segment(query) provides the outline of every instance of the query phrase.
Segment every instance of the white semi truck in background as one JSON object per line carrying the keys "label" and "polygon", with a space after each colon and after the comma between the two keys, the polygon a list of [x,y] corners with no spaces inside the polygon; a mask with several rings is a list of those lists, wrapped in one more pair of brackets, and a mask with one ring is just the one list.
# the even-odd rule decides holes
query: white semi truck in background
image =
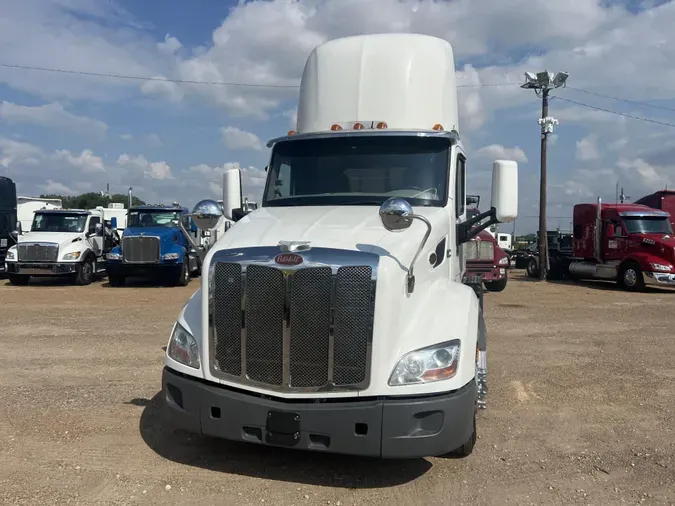
{"label": "white semi truck in background", "polygon": [[[493,163],[491,210],[467,220],[465,203],[467,159],[459,134],[457,90],[452,46],[442,39],[416,34],[384,34],[339,38],[316,47],[305,64],[299,98],[297,130],[273,141],[266,185],[260,207],[238,220],[204,258],[202,284],[180,312],[168,342],[162,381],[165,415],[174,427],[205,435],[260,444],[386,458],[408,458],[446,454],[469,455],[476,441],[476,412],[485,405],[487,362],[481,286],[466,279],[462,245],[490,224],[513,221],[517,215],[517,162],[500,160]],[[200,228],[209,229],[221,219],[221,208],[216,201],[201,201],[191,215]],[[232,219],[237,213],[227,205],[224,214]]]}

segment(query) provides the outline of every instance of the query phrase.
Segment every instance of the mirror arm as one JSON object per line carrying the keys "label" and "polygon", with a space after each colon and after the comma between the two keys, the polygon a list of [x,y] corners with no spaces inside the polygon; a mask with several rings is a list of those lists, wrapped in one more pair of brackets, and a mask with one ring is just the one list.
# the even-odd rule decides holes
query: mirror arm
{"label": "mirror arm", "polygon": [[[205,255],[206,257],[206,252],[195,240],[185,227],[183,223],[183,220],[179,220],[178,224],[183,234],[187,239],[194,249],[202,262],[203,262]],[[192,216],[191,214],[184,216]]]}
{"label": "mirror arm", "polygon": [[[458,243],[461,244],[470,240],[483,230],[490,226],[499,222],[496,218],[496,210],[493,206],[490,210],[480,214],[458,225]],[[486,219],[489,218],[486,222],[476,226],[475,225]]]}
{"label": "mirror arm", "polygon": [[423,216],[414,214],[409,214],[405,218],[419,220],[426,224],[427,229],[425,234],[409,267],[407,277],[407,291],[410,295],[414,290],[415,285],[414,266],[422,252],[426,244],[432,230],[432,226],[429,220]]}

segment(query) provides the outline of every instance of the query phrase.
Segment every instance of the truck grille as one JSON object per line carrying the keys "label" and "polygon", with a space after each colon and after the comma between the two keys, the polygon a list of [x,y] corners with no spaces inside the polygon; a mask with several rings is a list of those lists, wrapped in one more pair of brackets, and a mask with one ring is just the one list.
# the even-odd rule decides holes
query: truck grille
{"label": "truck grille", "polygon": [[494,257],[494,244],[489,241],[482,241],[470,240],[463,244],[464,250],[464,256],[467,261],[476,260],[492,260]]}
{"label": "truck grille", "polygon": [[18,244],[18,260],[28,262],[56,262],[58,258],[58,245],[54,244],[28,243],[30,244]]}
{"label": "truck grille", "polygon": [[366,388],[369,380],[375,293],[374,269],[372,265],[314,266],[285,271],[273,265],[245,264],[229,262],[215,262],[211,278],[211,361],[213,374],[222,377],[234,377],[238,382],[260,384],[276,390],[317,390]]}
{"label": "truck grille", "polygon": [[159,262],[160,256],[160,242],[158,237],[152,236],[134,236],[132,237],[124,237],[122,245],[123,261],[130,263],[155,263]]}

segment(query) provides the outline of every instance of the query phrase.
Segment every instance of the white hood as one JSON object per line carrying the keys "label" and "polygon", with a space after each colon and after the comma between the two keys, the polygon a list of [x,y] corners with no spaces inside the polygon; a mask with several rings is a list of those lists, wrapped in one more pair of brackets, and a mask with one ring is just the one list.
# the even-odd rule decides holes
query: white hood
{"label": "white hood", "polygon": [[37,242],[59,244],[60,246],[64,246],[73,242],[73,240],[82,236],[82,233],[62,232],[28,232],[18,237],[18,244],[33,243]]}
{"label": "white hood", "polygon": [[[257,209],[238,222],[218,242],[212,250],[250,247],[255,246],[277,246],[280,241],[310,241],[312,247],[323,247],[373,252],[382,256],[393,256],[403,263],[411,261],[426,230],[426,226],[416,219],[409,229],[401,232],[389,232],[383,226],[380,219],[377,206],[309,206],[307,207],[270,207]],[[442,227],[447,231],[447,212],[441,208],[416,207],[415,212],[423,215],[431,221],[433,228]]]}

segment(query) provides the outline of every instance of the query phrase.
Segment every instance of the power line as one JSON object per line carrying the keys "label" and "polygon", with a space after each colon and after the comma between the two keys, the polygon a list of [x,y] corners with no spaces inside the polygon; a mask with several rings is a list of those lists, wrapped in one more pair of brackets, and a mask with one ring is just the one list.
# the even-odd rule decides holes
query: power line
{"label": "power line", "polygon": [[625,113],[595,106],[588,104],[565,98],[558,96],[556,96],[551,98],[553,99],[560,100],[571,103],[581,106],[600,111],[608,113],[626,117],[637,120],[661,125],[675,128],[675,124],[632,115]]}
{"label": "power line", "polygon": [[[284,89],[299,89],[300,85],[257,84],[253,83],[225,82],[221,81],[208,81],[176,79],[157,77],[136,76],[106,73],[102,73],[53,68],[40,67],[34,66],[0,63],[0,67],[16,69],[68,74],[86,76],[100,77],[131,80],[168,82],[180,84],[193,84],[236,87],[257,88]],[[471,88],[492,87],[515,86],[517,83],[508,82],[503,83],[481,84],[473,84],[457,85],[458,88]]]}
{"label": "power line", "polygon": [[575,91],[595,96],[614,100],[651,108],[668,111],[675,112],[675,108],[671,108],[655,104],[639,101],[626,99],[624,98],[608,95],[578,88],[568,86],[565,88]]}

